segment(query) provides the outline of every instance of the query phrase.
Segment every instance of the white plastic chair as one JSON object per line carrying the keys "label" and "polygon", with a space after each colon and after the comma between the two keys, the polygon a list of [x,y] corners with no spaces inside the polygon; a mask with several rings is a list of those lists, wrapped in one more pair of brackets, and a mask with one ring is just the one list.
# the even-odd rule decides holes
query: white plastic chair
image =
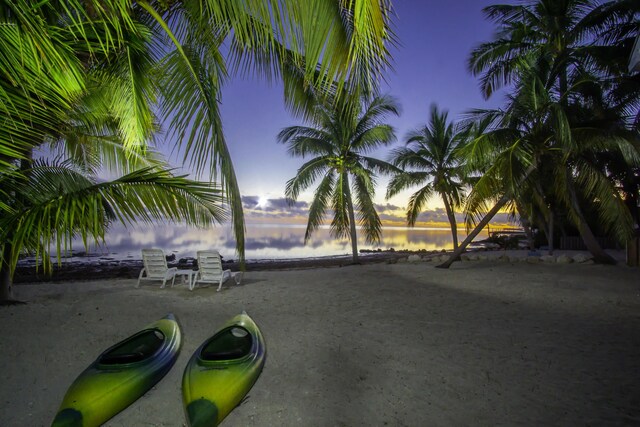
{"label": "white plastic chair", "polygon": [[199,283],[219,284],[217,291],[220,291],[223,284],[226,280],[233,277],[235,280],[236,284],[239,284],[242,276],[241,273],[232,273],[230,269],[225,270],[222,265],[221,257],[218,251],[212,250],[204,250],[202,251],[197,251],[197,255],[198,269],[196,273],[195,280],[193,281],[192,290]]}
{"label": "white plastic chair", "polygon": [[175,279],[176,267],[169,268],[163,250],[159,249],[142,249],[142,258],[144,267],[140,272],[138,281],[135,287],[138,288],[141,281],[162,281],[161,289],[165,287],[167,280],[172,279],[171,286],[173,286]]}

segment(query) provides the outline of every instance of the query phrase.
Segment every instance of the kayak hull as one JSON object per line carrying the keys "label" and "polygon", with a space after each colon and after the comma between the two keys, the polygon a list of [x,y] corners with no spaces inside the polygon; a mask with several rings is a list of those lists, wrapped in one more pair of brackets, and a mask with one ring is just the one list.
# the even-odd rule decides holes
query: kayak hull
{"label": "kayak hull", "polygon": [[184,371],[182,387],[185,412],[189,427],[216,426],[242,401],[259,377],[266,359],[266,347],[264,339],[257,325],[247,314],[243,313],[235,317],[228,322],[210,338],[205,341],[193,354]]}
{"label": "kayak hull", "polygon": [[64,397],[59,410],[51,427],[89,427],[101,425],[134,402],[164,377],[176,361],[181,346],[181,333],[178,324],[173,315],[169,315],[149,325],[144,329],[104,351],[92,364],[79,375],[69,388]]}

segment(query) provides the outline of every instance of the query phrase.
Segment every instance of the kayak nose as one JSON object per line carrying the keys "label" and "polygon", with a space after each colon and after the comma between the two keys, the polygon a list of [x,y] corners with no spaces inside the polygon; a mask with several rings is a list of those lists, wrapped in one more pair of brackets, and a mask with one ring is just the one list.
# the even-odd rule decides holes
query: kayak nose
{"label": "kayak nose", "polygon": [[52,427],[83,427],[83,420],[82,413],[72,408],[65,408],[57,414],[52,424]]}
{"label": "kayak nose", "polygon": [[175,321],[176,319],[173,313],[170,313],[168,314],[163,318],[166,319]]}
{"label": "kayak nose", "polygon": [[217,425],[218,423],[218,409],[214,403],[206,399],[202,398],[194,401],[189,404],[186,409],[188,421],[191,427],[203,427]]}

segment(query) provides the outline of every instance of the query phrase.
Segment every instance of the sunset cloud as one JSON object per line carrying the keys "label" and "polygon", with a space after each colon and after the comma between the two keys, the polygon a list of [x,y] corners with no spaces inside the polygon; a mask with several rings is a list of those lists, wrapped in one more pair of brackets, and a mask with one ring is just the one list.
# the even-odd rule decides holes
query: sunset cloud
{"label": "sunset cloud", "polygon": [[[271,198],[265,201],[259,196],[243,196],[242,200],[247,223],[266,223],[270,222],[277,223],[306,224],[310,205],[304,201],[297,201],[290,205],[286,198]],[[374,205],[383,224],[389,226],[406,226],[406,207],[388,203]],[[445,209],[439,207],[422,211],[418,216],[415,226],[420,227],[440,227],[449,228],[449,223]],[[498,213],[491,223],[509,223],[507,214]],[[459,227],[464,227],[464,215],[456,212],[456,219]],[[330,212],[327,212],[326,221],[330,222]]]}

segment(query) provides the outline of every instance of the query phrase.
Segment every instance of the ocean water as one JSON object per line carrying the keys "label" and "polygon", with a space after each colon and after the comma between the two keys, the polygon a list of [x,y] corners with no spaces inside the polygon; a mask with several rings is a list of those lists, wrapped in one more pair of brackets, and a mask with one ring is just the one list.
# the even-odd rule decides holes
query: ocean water
{"label": "ocean water", "polygon": [[[118,224],[112,228],[105,239],[105,244],[99,246],[91,245],[88,252],[94,256],[107,257],[120,260],[127,259],[140,259],[140,250],[144,248],[162,248],[167,255],[174,253],[177,258],[195,257],[196,251],[203,249],[217,249],[226,260],[235,259],[237,255],[235,249],[236,243],[230,227],[221,227],[205,230],[190,228],[185,226],[163,225],[126,228]],[[351,243],[346,239],[335,239],[330,236],[329,226],[324,226],[317,230],[305,245],[304,239],[306,225],[272,224],[247,224],[245,238],[246,258],[250,260],[291,259],[347,255],[351,254]],[[380,250],[430,250],[449,249],[453,247],[450,229],[434,228],[383,227],[382,238],[378,245],[367,244],[359,234],[358,250]],[[81,242],[75,242],[73,248],[74,253],[85,251]],[[459,230],[458,234],[459,242],[467,236],[464,230]],[[483,232],[475,240],[486,238],[487,234]]]}

